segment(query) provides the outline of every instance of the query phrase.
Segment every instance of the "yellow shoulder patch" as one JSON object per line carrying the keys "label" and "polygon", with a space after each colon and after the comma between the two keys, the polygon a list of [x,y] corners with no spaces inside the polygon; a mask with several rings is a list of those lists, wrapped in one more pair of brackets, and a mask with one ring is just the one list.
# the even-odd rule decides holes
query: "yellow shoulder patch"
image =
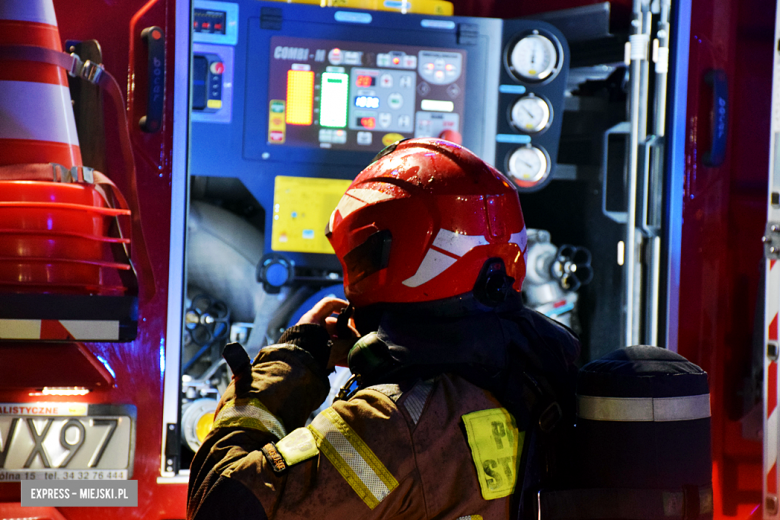
{"label": "yellow shoulder patch", "polygon": [[276,443],[276,449],[283,457],[287,466],[291,466],[318,455],[319,452],[313,435],[308,428],[303,427],[296,429],[288,435]]}
{"label": "yellow shoulder patch", "polygon": [[490,500],[508,496],[515,491],[518,478],[518,471],[524,443],[525,432],[518,431],[514,417],[504,407],[468,413],[462,416],[466,429],[468,441],[476,468],[482,495],[485,500]]}

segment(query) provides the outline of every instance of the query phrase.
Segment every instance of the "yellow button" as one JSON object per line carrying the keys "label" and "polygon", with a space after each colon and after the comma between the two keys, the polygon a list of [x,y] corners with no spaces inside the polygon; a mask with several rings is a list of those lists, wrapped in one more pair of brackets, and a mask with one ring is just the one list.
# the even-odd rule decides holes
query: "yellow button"
{"label": "yellow button", "polygon": [[382,142],[384,146],[388,146],[404,138],[402,134],[396,133],[388,133],[383,136],[382,141]]}
{"label": "yellow button", "polygon": [[207,107],[211,109],[220,109],[222,106],[222,101],[218,99],[209,99],[207,102]]}
{"label": "yellow button", "polygon": [[206,412],[198,421],[196,427],[196,434],[199,441],[201,444],[203,442],[210,431],[211,431],[214,419],[214,412]]}

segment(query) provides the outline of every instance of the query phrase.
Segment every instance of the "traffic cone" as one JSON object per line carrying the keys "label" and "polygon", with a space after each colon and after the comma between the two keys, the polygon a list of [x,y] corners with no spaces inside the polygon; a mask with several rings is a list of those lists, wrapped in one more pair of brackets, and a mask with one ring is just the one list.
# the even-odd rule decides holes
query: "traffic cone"
{"label": "traffic cone", "polygon": [[[71,101],[66,70],[54,65],[36,62],[11,60],[0,61],[0,165],[52,162],[70,167],[82,165],[82,161]],[[1,0],[0,5],[0,45],[30,45],[61,51],[61,43],[52,0]]]}
{"label": "traffic cone", "polygon": [[[66,71],[60,67],[46,63],[9,59],[0,61],[0,292],[87,294],[116,294],[124,291],[122,283],[108,282],[104,270],[131,268],[107,258],[109,245],[119,243],[129,246],[129,239],[110,237],[107,232],[111,220],[119,215],[129,215],[129,210],[111,208],[105,190],[84,173]],[[52,0],[0,0],[0,45],[41,47],[60,52],[61,44]],[[106,178],[96,172],[95,178]]]}

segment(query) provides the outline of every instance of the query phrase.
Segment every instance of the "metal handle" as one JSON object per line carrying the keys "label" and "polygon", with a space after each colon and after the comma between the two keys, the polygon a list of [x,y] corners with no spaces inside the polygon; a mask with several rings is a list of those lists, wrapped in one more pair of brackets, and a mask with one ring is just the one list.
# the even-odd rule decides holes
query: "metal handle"
{"label": "metal handle", "polygon": [[661,229],[661,206],[663,171],[663,138],[651,135],[640,145],[640,152],[642,159],[642,166],[639,173],[640,177],[640,218],[639,225],[645,236],[650,237],[659,236]]}
{"label": "metal handle", "polygon": [[[602,166],[603,171],[602,180],[602,213],[607,217],[617,223],[623,224],[627,222],[627,211],[617,211],[609,210],[607,206],[609,181],[611,177],[609,173],[610,140],[610,136],[616,135],[625,136],[621,143],[625,144],[625,140],[629,134],[631,126],[629,122],[622,122],[607,130],[604,134]],[[620,195],[622,201],[624,194],[622,191]],[[621,174],[624,174],[622,167]]]}
{"label": "metal handle", "polygon": [[165,74],[165,39],[163,30],[157,26],[151,26],[142,31],[141,36],[147,47],[147,67],[148,75],[146,115],[140,118],[139,123],[141,129],[148,133],[156,133],[161,129],[162,125],[164,102]]}
{"label": "metal handle", "polygon": [[727,142],[728,112],[728,86],[727,77],[725,71],[720,69],[713,69],[706,73],[705,78],[705,82],[712,87],[713,95],[713,105],[711,115],[711,143],[710,150],[704,153],[702,158],[702,162],[705,166],[716,167],[722,165],[725,159],[725,154]]}

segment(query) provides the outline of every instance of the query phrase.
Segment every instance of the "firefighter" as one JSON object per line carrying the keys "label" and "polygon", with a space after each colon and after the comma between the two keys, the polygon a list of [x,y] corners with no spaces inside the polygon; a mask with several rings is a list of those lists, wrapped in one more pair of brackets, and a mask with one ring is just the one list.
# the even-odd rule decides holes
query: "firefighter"
{"label": "firefighter", "polygon": [[[343,267],[345,293],[349,302],[332,298],[322,300],[281,336],[278,344],[260,350],[243,385],[232,384],[221,398],[212,431],[192,461],[188,500],[188,519],[271,519],[306,518],[312,520],[356,518],[453,519],[497,519],[535,516],[536,490],[565,482],[573,414],[575,363],[580,345],[571,331],[523,306],[520,291],[525,274],[526,230],[517,192],[504,176],[463,147],[440,139],[418,138],[401,141],[384,149],[354,180],[333,212],[327,227],[329,239]],[[328,373],[347,352],[354,383],[306,426],[307,419],[329,393]]]}

